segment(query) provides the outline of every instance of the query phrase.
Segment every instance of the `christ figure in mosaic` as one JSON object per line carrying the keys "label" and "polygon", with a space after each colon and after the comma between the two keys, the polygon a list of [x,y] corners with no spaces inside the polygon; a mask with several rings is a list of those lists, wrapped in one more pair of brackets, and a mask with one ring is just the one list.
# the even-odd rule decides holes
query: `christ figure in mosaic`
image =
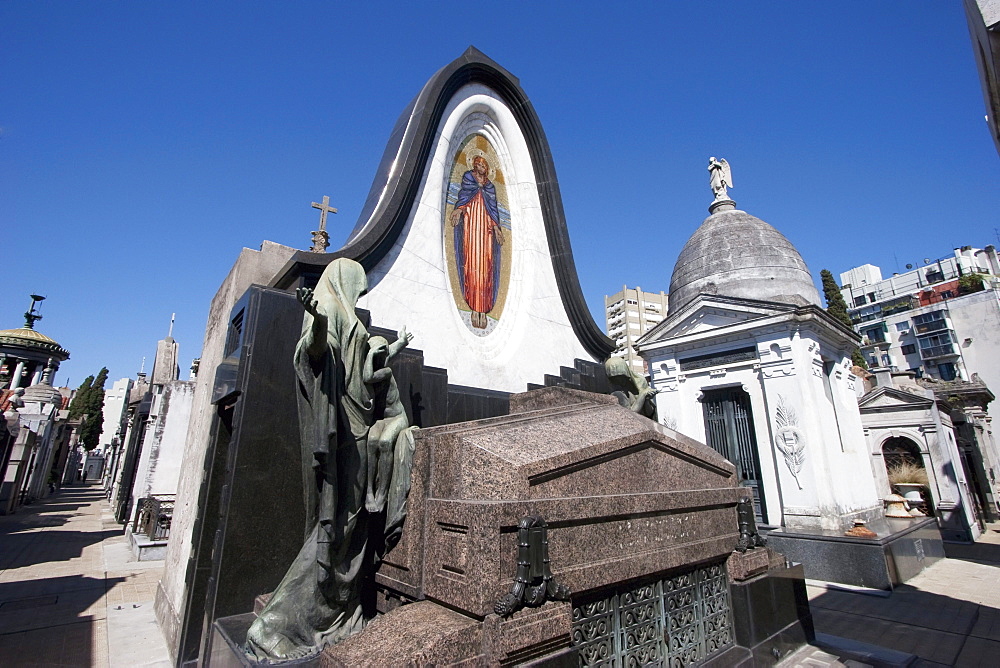
{"label": "christ figure in mosaic", "polygon": [[489,165],[484,157],[478,155],[473,159],[472,168],[464,173],[455,208],[451,215],[451,222],[455,230],[455,251],[460,284],[463,297],[471,310],[471,321],[474,327],[485,329],[487,325],[487,314],[493,309],[498,292],[501,259],[500,246],[506,241],[501,226],[495,186],[488,177]]}

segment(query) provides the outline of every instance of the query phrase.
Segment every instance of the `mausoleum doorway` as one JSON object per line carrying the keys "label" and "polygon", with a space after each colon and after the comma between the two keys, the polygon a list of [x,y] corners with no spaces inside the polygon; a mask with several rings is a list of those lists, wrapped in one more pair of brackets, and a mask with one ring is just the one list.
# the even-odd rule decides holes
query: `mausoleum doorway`
{"label": "mausoleum doorway", "polygon": [[740,484],[752,490],[756,518],[759,523],[765,523],[766,509],[750,396],[740,386],[705,391],[702,400],[705,425],[706,443],[730,461],[736,466]]}
{"label": "mausoleum doorway", "polygon": [[931,506],[927,505],[930,499],[928,485],[929,481],[926,468],[918,445],[907,437],[891,437],[882,444],[883,461],[887,472],[888,480],[894,492],[903,495],[912,506],[919,508],[927,514],[932,514]]}
{"label": "mausoleum doorway", "polygon": [[891,475],[893,470],[905,465],[921,468],[925,467],[919,447],[913,440],[905,437],[891,437],[884,442],[882,446],[883,461],[887,471]]}

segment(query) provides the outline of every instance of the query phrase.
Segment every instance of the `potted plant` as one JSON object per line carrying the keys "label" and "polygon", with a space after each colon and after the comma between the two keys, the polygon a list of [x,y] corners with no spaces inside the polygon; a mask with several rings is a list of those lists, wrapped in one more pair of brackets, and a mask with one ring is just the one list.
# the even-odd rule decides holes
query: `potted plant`
{"label": "potted plant", "polygon": [[920,491],[928,485],[928,478],[925,468],[909,460],[905,459],[890,464],[887,469],[889,483],[913,506],[924,502]]}

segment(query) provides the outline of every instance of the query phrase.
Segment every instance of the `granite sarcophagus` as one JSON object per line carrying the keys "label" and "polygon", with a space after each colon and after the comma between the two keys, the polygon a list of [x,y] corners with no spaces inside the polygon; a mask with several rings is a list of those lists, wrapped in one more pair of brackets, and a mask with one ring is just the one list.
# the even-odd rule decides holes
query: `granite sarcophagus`
{"label": "granite sarcophagus", "polygon": [[[740,537],[735,508],[747,492],[737,485],[734,466],[711,449],[620,407],[614,398],[559,388],[544,388],[511,397],[511,415],[418,431],[408,518],[400,543],[387,555],[377,577],[380,609],[385,614],[362,633],[327,651],[328,660],[345,665],[370,660],[374,644],[383,658],[411,656],[426,662],[444,664],[473,659],[490,664],[541,660],[580,662],[580,652],[595,651],[583,636],[586,615],[579,606],[619,596],[618,592],[714,564],[728,589],[722,565]],[[572,592],[567,602],[553,601],[506,616],[496,614],[497,603],[509,594],[518,576],[520,522],[529,517],[543,518],[547,531],[547,553],[553,577]],[[665,655],[669,643],[662,628],[647,645],[645,650]],[[726,598],[720,650],[734,644]],[[450,623],[423,624],[420,620],[448,616]],[[600,651],[616,651],[613,638]]]}
{"label": "granite sarcophagus", "polygon": [[[554,387],[511,396],[511,415],[418,430],[408,512],[401,540],[385,557],[376,579],[378,616],[361,632],[325,650],[315,663],[324,666],[389,665],[643,665],[748,664],[782,655],[808,640],[807,607],[785,605],[773,633],[750,635],[742,631],[765,589],[767,599],[795,601],[795,587],[802,588],[801,572],[786,569],[780,556],[765,573],[733,583],[726,566],[741,538],[736,506],[750,494],[738,484],[734,466],[712,449],[623,408],[613,397]],[[252,616],[219,621],[214,648],[237,647]],[[518,605],[507,607],[519,581],[523,584]],[[743,591],[749,582],[753,588],[753,602]],[[543,573],[553,578],[546,590]]]}

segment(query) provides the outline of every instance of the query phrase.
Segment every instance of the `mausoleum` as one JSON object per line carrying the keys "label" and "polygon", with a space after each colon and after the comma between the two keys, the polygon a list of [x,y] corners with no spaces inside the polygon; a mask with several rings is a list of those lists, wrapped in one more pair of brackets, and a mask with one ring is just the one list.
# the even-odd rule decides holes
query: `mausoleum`
{"label": "mausoleum", "polygon": [[637,343],[648,364],[661,419],[681,432],[710,445],[739,466],[742,483],[753,490],[760,521],[771,526],[811,526],[834,529],[881,510],[866,452],[849,357],[858,336],[824,312],[807,266],[793,245],[773,226],[739,209],[730,201],[713,203],[711,213],[682,248],[670,280],[669,317]]}
{"label": "mausoleum", "polygon": [[736,465],[741,484],[751,489],[758,521],[777,530],[771,534],[775,547],[805,565],[808,577],[875,586],[890,586],[884,571],[874,576],[823,568],[837,560],[813,545],[801,551],[787,544],[785,536],[842,536],[855,520],[883,526],[883,505],[873,473],[856,397],[857,378],[852,372],[851,356],[859,336],[824,311],[808,268],[796,248],[773,226],[735,206],[724,188],[732,183],[727,162],[711,160],[715,197],[707,217],[683,247],[671,276],[668,317],[636,343],[647,364],[661,422],[692,438],[707,443]]}
{"label": "mausoleum", "polygon": [[0,514],[12,513],[25,502],[47,497],[51,492],[50,483],[70,482],[76,474],[75,461],[70,461],[75,445],[75,429],[80,422],[71,423],[67,421],[68,387],[62,391],[54,386],[54,378],[60,362],[69,358],[69,353],[53,339],[35,330],[35,323],[42,318],[35,306],[46,298],[31,294],[31,303],[22,328],[0,330],[0,406],[7,405],[8,436],[0,440]]}

